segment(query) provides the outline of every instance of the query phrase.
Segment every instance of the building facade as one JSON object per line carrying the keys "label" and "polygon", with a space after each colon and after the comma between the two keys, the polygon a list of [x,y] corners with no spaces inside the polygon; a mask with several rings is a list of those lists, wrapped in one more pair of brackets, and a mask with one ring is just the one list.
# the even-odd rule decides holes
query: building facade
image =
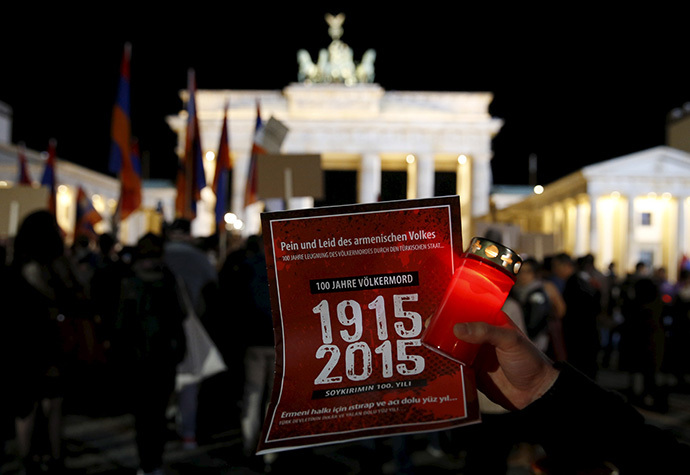
{"label": "building facade", "polygon": [[[690,254],[690,153],[666,146],[661,146],[587,166],[546,186],[544,192],[492,213],[483,221],[511,225],[519,229],[521,241],[518,245],[539,257],[562,250],[576,257],[591,253],[599,269],[604,269],[612,262],[620,272],[631,272],[637,262],[642,261],[655,268],[665,267],[671,281],[676,280],[683,257]],[[541,245],[534,245],[538,239]]]}
{"label": "building facade", "polygon": [[[408,199],[429,197],[441,194],[458,194],[461,198],[463,226],[467,239],[472,230],[473,217],[485,215],[489,209],[491,178],[492,140],[502,126],[502,120],[490,116],[488,109],[493,95],[489,93],[454,92],[387,92],[375,84],[359,84],[352,86],[340,84],[313,84],[295,83],[280,91],[198,91],[196,99],[202,146],[210,152],[218,149],[225,105],[229,103],[228,124],[233,172],[231,211],[245,218],[247,234],[258,232],[258,214],[263,207],[245,208],[243,200],[258,103],[263,121],[273,117],[289,129],[279,152],[285,154],[318,154],[321,158],[321,168],[324,173],[349,172],[356,177],[351,202],[370,202],[382,199]],[[167,118],[169,125],[177,134],[180,153],[184,146],[186,129],[186,113]],[[387,196],[384,184],[388,173],[401,175],[405,190],[398,196]],[[313,206],[314,198],[304,197],[289,206]],[[213,177],[214,162],[211,158],[205,162],[207,177]],[[213,209],[214,197],[207,193],[208,201],[200,204],[200,208]],[[212,222],[202,219],[197,230],[203,234],[203,225],[210,229]],[[446,181],[450,178],[451,185],[439,190],[439,178]],[[339,185],[335,174],[330,186],[348,186],[345,182]]]}
{"label": "building facade", "polygon": [[[120,193],[120,184],[118,179],[58,157],[56,157],[56,217],[61,228],[65,233],[67,243],[71,243],[76,223],[78,189],[82,188],[103,220],[95,225],[97,233],[110,232],[117,228],[118,239],[125,245],[135,244],[138,238],[150,230],[160,230],[164,220],[169,221],[174,218],[175,188],[167,181],[148,180],[143,183],[141,208],[121,223],[114,225],[113,221]],[[47,207],[47,188],[39,186],[45,168],[47,153],[33,150],[26,150],[18,145],[0,142],[0,240],[6,240],[14,236],[18,226],[24,216],[34,210]],[[18,185],[19,157],[20,152],[24,154],[33,184],[29,186]]]}

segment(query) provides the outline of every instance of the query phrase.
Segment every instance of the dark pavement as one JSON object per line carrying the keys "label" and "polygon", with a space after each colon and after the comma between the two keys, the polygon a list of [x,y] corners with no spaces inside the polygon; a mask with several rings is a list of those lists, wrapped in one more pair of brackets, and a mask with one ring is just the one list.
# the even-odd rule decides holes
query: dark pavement
{"label": "dark pavement", "polygon": [[[169,438],[165,452],[165,475],[198,474],[219,474],[294,473],[296,469],[302,474],[316,473],[332,475],[347,474],[378,474],[399,473],[393,460],[392,439],[387,438],[309,448],[279,453],[268,468],[260,457],[246,458],[242,456],[240,433],[235,404],[232,399],[224,396],[225,381],[221,377],[204,388],[200,402],[199,428],[200,436],[198,448],[185,449],[176,433],[174,411],[169,414]],[[137,457],[134,441],[133,418],[124,411],[99,411],[98,401],[83,401],[65,408],[65,449],[67,473],[80,474],[134,475],[137,471]],[[454,455],[431,448],[429,434],[418,434],[408,438],[408,454],[417,472],[432,475],[436,473],[462,473],[463,460],[462,453]],[[672,431],[678,439],[690,444],[690,392],[670,390],[668,394],[668,408],[656,409],[639,408],[649,422]],[[6,438],[0,474],[21,474],[12,436],[5,431]],[[622,391],[627,387],[627,375],[611,370],[601,370],[598,380],[603,386]],[[508,474],[528,474],[515,455]],[[85,394],[83,399],[90,399],[93,395]],[[455,432],[461,434],[462,427]]]}

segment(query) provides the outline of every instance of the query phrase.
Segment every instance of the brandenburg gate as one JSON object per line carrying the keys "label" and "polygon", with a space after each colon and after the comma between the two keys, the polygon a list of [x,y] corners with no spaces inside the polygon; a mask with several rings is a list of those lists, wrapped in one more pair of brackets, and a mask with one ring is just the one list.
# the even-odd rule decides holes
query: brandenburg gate
{"label": "brandenburg gate", "polygon": [[[355,196],[358,202],[378,201],[382,195],[382,175],[391,171],[406,173],[406,194],[398,199],[434,197],[437,172],[455,173],[455,188],[451,193],[460,195],[461,201],[464,241],[469,242],[473,219],[489,213],[489,201],[491,182],[492,139],[503,125],[502,120],[491,117],[488,110],[493,97],[490,92],[442,92],[386,91],[374,81],[374,63],[376,52],[367,50],[359,63],[354,63],[352,50],[340,40],[343,16],[327,16],[332,43],[320,52],[315,63],[304,49],[297,52],[299,80],[280,90],[197,90],[196,101],[202,147],[207,151],[218,151],[224,112],[228,105],[228,126],[233,170],[231,211],[244,219],[244,235],[259,232],[259,214],[265,206],[244,206],[244,194],[258,106],[264,123],[272,118],[288,130],[280,147],[280,154],[319,154],[323,172],[354,171],[357,175]],[[178,151],[184,150],[187,112],[183,111],[167,120],[178,136]],[[207,216],[199,214],[197,226],[213,226],[214,197],[211,192],[198,209],[208,211]],[[296,197],[289,207],[314,206],[314,200],[310,197]],[[213,176],[213,161],[210,154],[206,166],[207,176]],[[188,97],[188,91],[181,91],[183,101]]]}

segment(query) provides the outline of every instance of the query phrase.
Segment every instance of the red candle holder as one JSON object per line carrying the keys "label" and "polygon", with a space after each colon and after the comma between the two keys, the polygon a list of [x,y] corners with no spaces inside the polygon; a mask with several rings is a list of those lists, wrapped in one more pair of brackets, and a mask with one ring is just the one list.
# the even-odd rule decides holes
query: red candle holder
{"label": "red candle holder", "polygon": [[454,325],[461,322],[482,321],[493,324],[500,324],[500,311],[516,279],[522,260],[516,252],[496,242],[480,237],[474,237],[465,253],[461,254],[460,263],[456,270],[440,304],[430,321],[422,337],[422,341],[425,346],[453,360],[466,365],[472,365],[480,345],[464,342],[455,337],[453,331]]}

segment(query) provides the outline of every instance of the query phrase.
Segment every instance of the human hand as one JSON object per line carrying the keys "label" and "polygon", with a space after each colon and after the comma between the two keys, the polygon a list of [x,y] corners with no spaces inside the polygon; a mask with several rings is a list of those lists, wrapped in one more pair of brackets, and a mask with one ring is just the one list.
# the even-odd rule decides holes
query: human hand
{"label": "human hand", "polygon": [[527,336],[523,334],[505,313],[500,311],[503,323],[497,326],[482,322],[471,322],[459,323],[454,326],[454,334],[459,340],[482,345],[473,365],[477,377],[478,387],[492,401],[510,410],[522,409],[543,395],[553,384],[558,376],[559,372],[548,357],[533,345]]}

